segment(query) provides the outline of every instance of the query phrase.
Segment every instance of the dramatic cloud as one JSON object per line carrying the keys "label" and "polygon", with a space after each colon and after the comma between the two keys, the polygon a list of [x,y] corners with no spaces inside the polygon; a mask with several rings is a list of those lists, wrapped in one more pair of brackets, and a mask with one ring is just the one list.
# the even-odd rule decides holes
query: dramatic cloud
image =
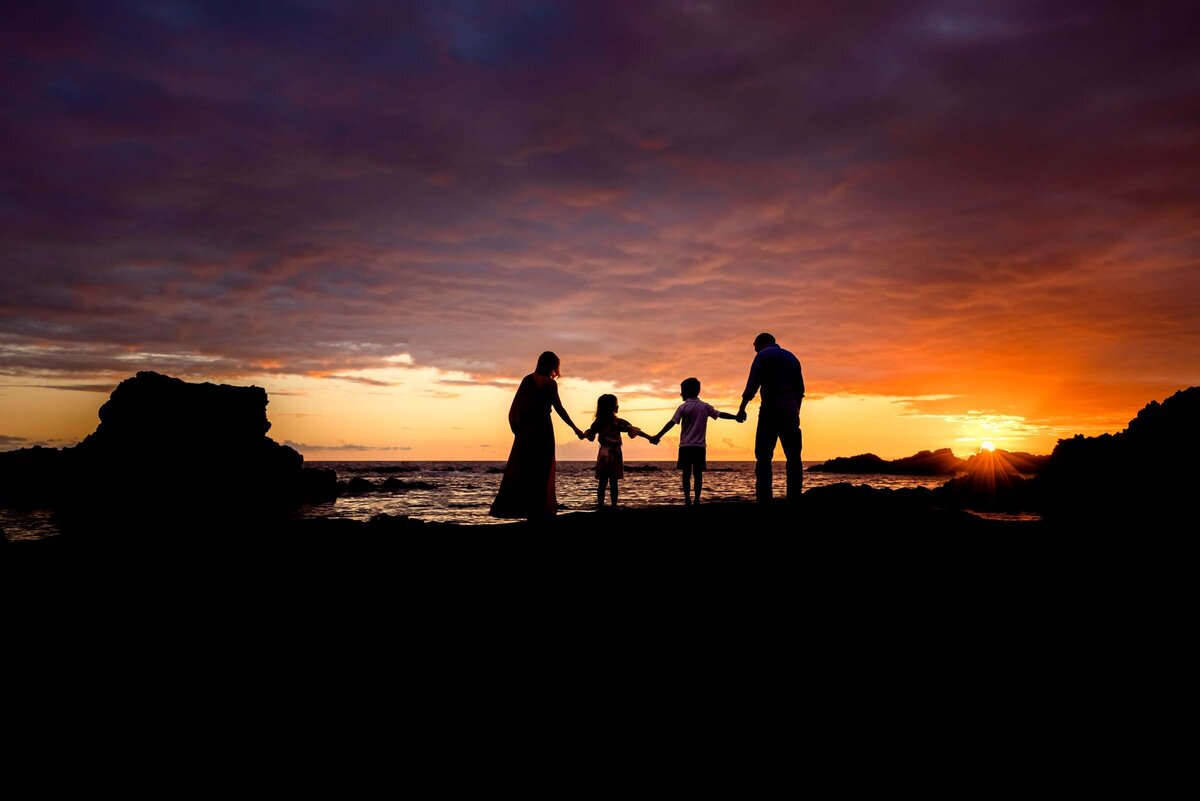
{"label": "dramatic cloud", "polygon": [[341,373],[408,364],[468,372],[481,386],[510,386],[546,348],[561,353],[565,374],[666,390],[689,374],[727,392],[743,381],[754,334],[769,329],[802,357],[813,393],[947,394],[946,413],[987,412],[1039,425],[1125,418],[1133,407],[1200,378],[1200,28],[1195,3],[1029,2],[789,3],[681,2],[333,3],[329,2],[29,4],[9,8],[0,42],[0,376],[91,385],[147,367],[186,375],[305,374],[386,387],[386,381]]}
{"label": "dramatic cloud", "polygon": [[9,386],[22,387],[31,387],[41,389],[87,392],[92,393],[110,394],[116,386],[116,384],[109,383],[107,384],[67,384],[45,385],[28,385],[14,384]]}
{"label": "dramatic cloud", "polygon": [[17,436],[0,435],[0,448],[4,449],[8,449],[24,447],[26,444],[26,438]]}
{"label": "dramatic cloud", "polygon": [[387,387],[396,386],[395,383],[368,377],[358,376],[329,375],[323,377],[327,378],[345,381],[369,386],[380,387]]}

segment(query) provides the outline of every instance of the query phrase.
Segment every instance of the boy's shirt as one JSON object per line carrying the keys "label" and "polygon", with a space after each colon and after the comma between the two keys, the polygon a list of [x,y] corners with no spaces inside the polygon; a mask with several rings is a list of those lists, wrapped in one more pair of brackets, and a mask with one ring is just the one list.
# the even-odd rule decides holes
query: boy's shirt
{"label": "boy's shirt", "polygon": [[719,414],[713,406],[696,398],[690,398],[678,407],[672,419],[672,423],[681,423],[681,430],[680,447],[706,447],[706,430],[708,418],[717,419]]}

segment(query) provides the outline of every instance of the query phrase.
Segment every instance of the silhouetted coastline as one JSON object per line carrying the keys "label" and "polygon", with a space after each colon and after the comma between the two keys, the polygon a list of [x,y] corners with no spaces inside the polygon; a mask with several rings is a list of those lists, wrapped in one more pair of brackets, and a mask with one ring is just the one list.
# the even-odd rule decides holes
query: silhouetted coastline
{"label": "silhouetted coastline", "polygon": [[808,468],[808,472],[828,472],[854,474],[913,475],[953,475],[964,468],[966,461],[955,456],[948,447],[934,451],[923,450],[914,455],[895,460],[885,460],[878,456],[870,453],[849,457],[838,457]]}
{"label": "silhouetted coastline", "polygon": [[[466,537],[551,528],[558,534],[613,532],[613,517],[568,511],[551,524],[512,523],[489,526],[460,525],[381,515],[367,522],[303,518],[296,513],[300,503],[366,493],[405,492],[438,486],[433,482],[391,476],[378,482],[356,477],[340,485],[333,470],[306,468],[300,454],[267,438],[266,393],[258,388],[190,384],[154,373],[140,373],[120,385],[100,410],[101,426],[77,447],[58,450],[38,447],[0,453],[0,501],[9,507],[52,508],[63,535],[31,542],[6,542],[9,552],[129,544],[158,547],[212,540],[214,532],[241,545],[331,546],[343,542],[394,548],[403,537],[454,532]],[[1198,475],[1193,454],[1200,441],[1200,388],[1194,387],[1144,407],[1126,429],[1118,434],[1062,439],[1049,458],[1002,451],[981,453],[962,463],[961,474],[937,488],[889,490],[844,483],[810,489],[797,504],[712,503],[693,509],[674,506],[617,510],[618,532],[656,537],[695,536],[698,526],[732,537],[753,530],[816,536],[968,532],[1069,530],[1101,520],[1145,522],[1184,514]],[[900,463],[922,466],[942,462],[941,451],[926,451]],[[394,465],[389,472],[414,473],[411,465]],[[1136,465],[1153,465],[1157,470],[1138,473]],[[976,513],[1009,513],[1009,519]]]}

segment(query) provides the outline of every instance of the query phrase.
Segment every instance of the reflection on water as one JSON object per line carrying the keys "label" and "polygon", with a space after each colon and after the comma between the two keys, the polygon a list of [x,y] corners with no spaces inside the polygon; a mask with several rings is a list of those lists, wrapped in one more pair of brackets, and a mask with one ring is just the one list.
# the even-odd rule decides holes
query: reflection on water
{"label": "reflection on water", "polygon": [[[405,515],[424,520],[480,524],[504,523],[487,515],[502,477],[503,462],[422,462],[400,463],[378,462],[309,462],[309,466],[335,469],[340,481],[358,477],[377,483],[401,473],[405,481],[425,481],[438,485],[434,490],[417,489],[340,498],[335,502],[305,508],[305,515],[366,520],[377,514]],[[630,462],[626,466],[626,476],[620,483],[620,504],[630,507],[681,504],[680,474],[673,462]],[[754,500],[754,462],[710,462],[705,474],[704,499],[711,501]],[[557,496],[562,511],[593,509],[597,492],[593,461],[557,463]],[[922,477],[805,473],[805,489],[844,482],[890,488],[942,486],[947,477]],[[775,464],[775,493],[782,498],[786,490],[783,463]]]}
{"label": "reflection on water", "polygon": [[59,531],[58,527],[52,520],[52,512],[45,509],[11,509],[0,506],[0,528],[10,541],[35,540],[57,535]]}

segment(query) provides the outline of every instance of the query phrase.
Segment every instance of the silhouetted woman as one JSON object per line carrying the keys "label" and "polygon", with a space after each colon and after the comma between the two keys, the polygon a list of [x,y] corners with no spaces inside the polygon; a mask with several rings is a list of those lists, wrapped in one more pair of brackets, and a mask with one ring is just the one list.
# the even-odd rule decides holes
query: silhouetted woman
{"label": "silhouetted woman", "polygon": [[555,486],[555,442],[550,410],[554,409],[562,419],[582,439],[583,433],[572,421],[560,402],[555,378],[559,376],[560,359],[552,352],[545,352],[539,357],[535,371],[522,380],[509,411],[509,423],[515,437],[499,490],[490,511],[491,516],[510,518],[533,518],[556,514],[557,510]]}

